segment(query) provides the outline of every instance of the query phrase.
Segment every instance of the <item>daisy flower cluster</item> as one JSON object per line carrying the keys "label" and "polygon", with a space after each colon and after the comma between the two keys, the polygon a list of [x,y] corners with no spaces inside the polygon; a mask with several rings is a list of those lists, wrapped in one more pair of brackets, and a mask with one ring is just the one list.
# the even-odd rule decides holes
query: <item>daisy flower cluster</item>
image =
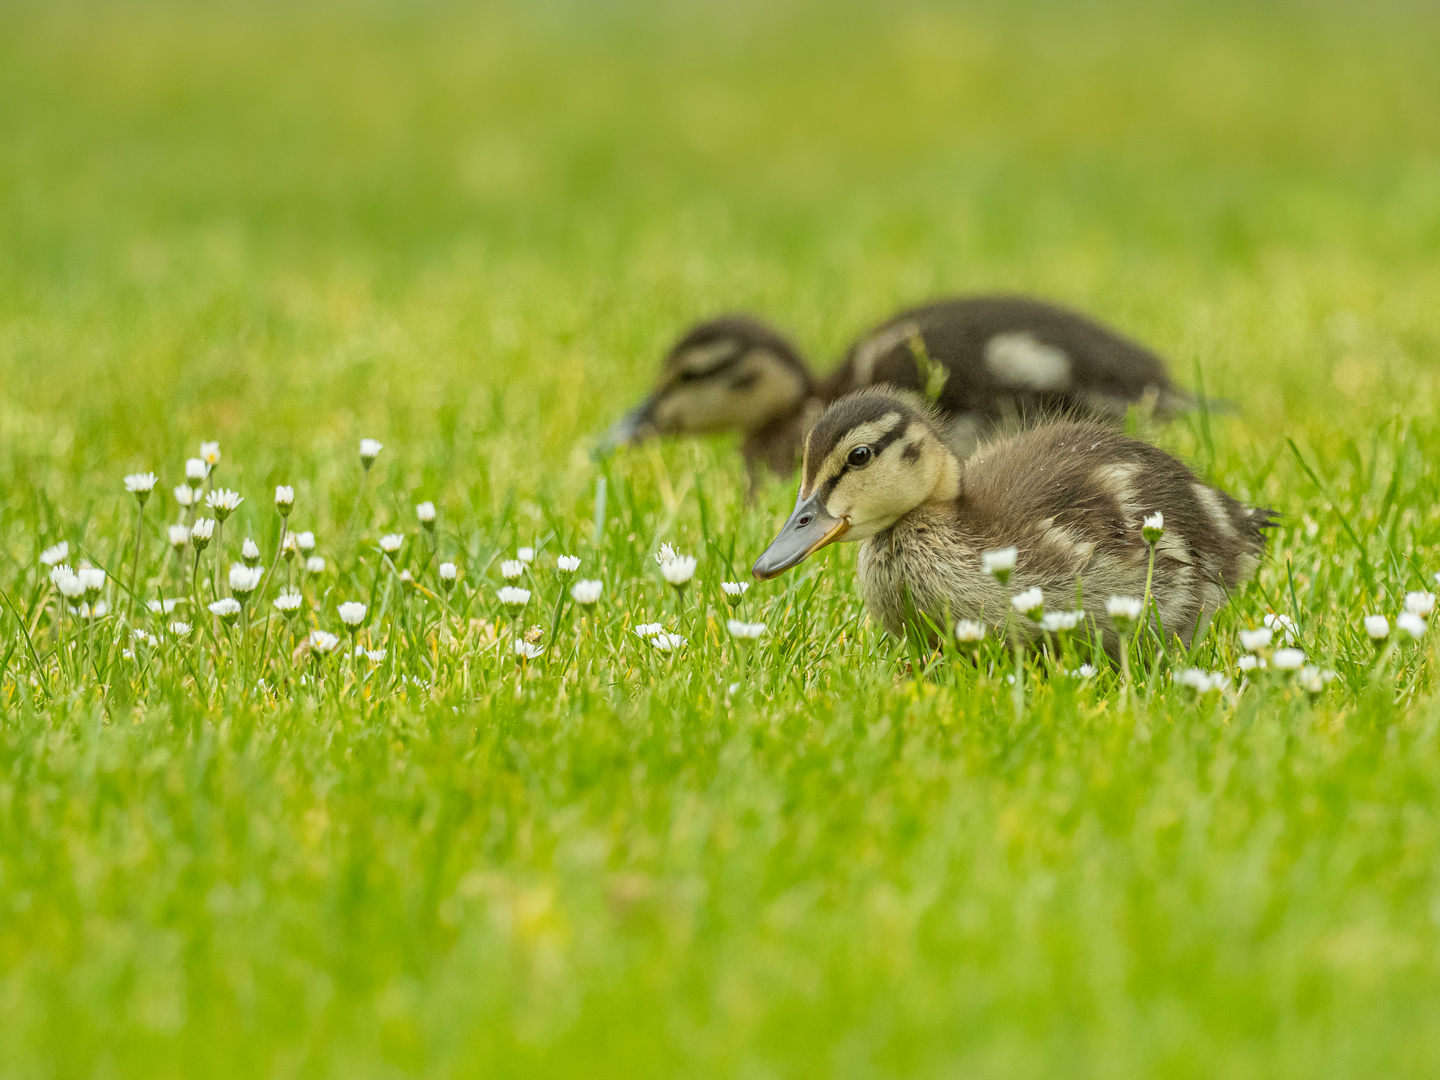
{"label": "daisy flower cluster", "polygon": [[[288,482],[260,492],[227,470],[219,442],[206,442],[176,470],[180,480],[168,490],[154,471],[128,473],[121,485],[134,517],[134,531],[102,567],[78,537],[56,538],[38,551],[39,592],[29,680],[40,691],[71,678],[106,686],[127,677],[140,689],[180,678],[208,689],[238,678],[246,692],[274,697],[291,692],[377,693],[431,685],[443,672],[469,680],[565,669],[580,639],[629,624],[629,616],[611,606],[603,556],[547,550],[539,543],[495,554],[481,540],[448,529],[434,499],[414,501],[412,518],[371,529],[368,496],[378,503],[384,495],[383,443],[366,437],[354,458],[357,495],[349,529],[324,537],[305,523],[311,510],[304,492]],[[767,623],[740,617],[749,582],[714,582],[699,591],[699,559],[666,542],[656,548],[653,578],[646,584],[660,613],[623,634],[635,658],[683,658],[697,638],[746,650],[768,634]],[[430,666],[425,676],[403,668],[401,660]]]}

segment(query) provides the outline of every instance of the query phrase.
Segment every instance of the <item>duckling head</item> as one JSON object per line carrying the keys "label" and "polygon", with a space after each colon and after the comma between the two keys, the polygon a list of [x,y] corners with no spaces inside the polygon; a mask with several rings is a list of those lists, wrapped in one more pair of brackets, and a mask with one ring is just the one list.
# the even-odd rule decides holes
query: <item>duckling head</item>
{"label": "duckling head", "polygon": [[601,440],[601,451],[623,444],[633,444],[658,435],[700,435],[735,430],[751,432],[800,409],[811,393],[813,379],[804,359],[784,337],[764,323],[746,316],[724,316],[696,325],[674,345],[663,364],[660,376],[648,397],[614,424]]}
{"label": "duckling head", "polygon": [[822,414],[806,437],[801,485],[794,510],[768,549],[758,559],[751,571],[758,579],[771,579],[831,542],[865,540],[887,529],[909,513],[927,503],[955,499],[959,494],[960,464],[948,448],[931,408],[916,396],[883,388],[858,391],[836,401]]}

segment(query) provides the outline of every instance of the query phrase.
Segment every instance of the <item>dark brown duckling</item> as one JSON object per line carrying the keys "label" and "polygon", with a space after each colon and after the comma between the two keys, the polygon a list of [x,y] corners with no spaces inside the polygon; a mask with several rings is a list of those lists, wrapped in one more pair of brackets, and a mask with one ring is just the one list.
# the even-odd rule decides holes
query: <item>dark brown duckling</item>
{"label": "dark brown duckling", "polygon": [[[1148,515],[1163,514],[1163,533],[1157,544],[1152,590],[1163,631],[1188,644],[1193,633],[1253,574],[1261,558],[1273,512],[1245,506],[1218,488],[1201,482],[1172,455],[1092,421],[1064,421],[1038,426],[985,445],[963,464],[950,449],[934,410],[914,395],[877,388],[849,394],[828,408],[806,437],[801,487],[795,510],[752,570],[757,578],[772,578],[837,539],[862,542],[857,569],[861,594],[870,613],[895,635],[904,633],[908,598],[940,627],[957,618],[1004,623],[1013,593],[1039,586],[1051,607],[1072,608],[1080,583],[1087,623],[1098,627],[1113,652],[1117,637],[1105,603],[1112,596],[1141,597],[1150,559],[1141,524]],[[982,552],[1018,548],[1013,576],[1005,586],[982,569]],[[1035,624],[1020,620],[1033,635]]]}
{"label": "dark brown duckling", "polygon": [[795,346],[767,324],[746,315],[726,315],[696,325],[671,348],[651,395],[612,427],[601,442],[607,448],[660,435],[698,435],[736,430],[744,433],[742,450],[753,479],[762,464],[782,476],[794,471],[804,431],[824,407],[850,391],[879,384],[925,392],[922,373],[927,360],[944,379],[934,403],[951,445],[963,456],[1001,424],[1018,418],[1064,414],[1120,418],[1131,403],[1148,403],[1163,417],[1191,406],[1193,399],[1169,380],[1162,360],[1152,351],[1078,312],[1023,296],[980,296],[939,300],[902,312],[852,343],[839,367],[826,378],[817,377]]}

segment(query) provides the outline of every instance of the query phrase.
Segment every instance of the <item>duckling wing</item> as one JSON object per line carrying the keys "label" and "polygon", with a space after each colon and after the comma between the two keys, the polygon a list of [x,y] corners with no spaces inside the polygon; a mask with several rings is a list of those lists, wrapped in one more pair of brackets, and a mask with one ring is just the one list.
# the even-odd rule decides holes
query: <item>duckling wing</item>
{"label": "duckling wing", "polygon": [[976,530],[983,545],[1019,544],[1022,558],[1039,576],[1061,580],[1067,566],[1087,577],[1086,593],[1141,595],[1149,568],[1149,549],[1141,531],[1145,516],[1163,514],[1163,534],[1156,546],[1153,588],[1166,627],[1194,627],[1203,612],[1217,610],[1257,567],[1272,514],[1242,505],[1226,493],[1197,479],[1183,463],[1161,450],[1093,423],[1066,422],[1043,426],[980,449],[965,467],[959,509],[965,528]]}

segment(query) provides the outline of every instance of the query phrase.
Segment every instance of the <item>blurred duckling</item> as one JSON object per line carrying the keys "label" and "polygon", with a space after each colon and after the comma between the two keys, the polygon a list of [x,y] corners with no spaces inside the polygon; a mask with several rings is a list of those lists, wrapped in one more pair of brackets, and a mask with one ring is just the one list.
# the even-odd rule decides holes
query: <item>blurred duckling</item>
{"label": "blurred duckling", "polygon": [[947,441],[961,457],[1004,422],[1035,415],[1076,414],[1113,419],[1122,417],[1130,404],[1147,404],[1162,418],[1192,406],[1195,399],[1169,381],[1163,361],[1152,351],[1078,312],[1024,296],[979,296],[938,300],[898,314],[852,343],[839,367],[827,377],[818,377],[795,346],[769,325],[746,315],[726,315],[696,325],[671,348],[651,395],[617,422],[601,440],[601,450],[659,435],[693,435],[742,431],[742,452],[754,482],[762,465],[785,477],[795,469],[803,434],[824,406],[857,389],[883,384],[922,392],[935,401]]}
{"label": "blurred duckling", "polygon": [[[857,566],[860,591],[869,612],[897,637],[904,632],[908,602],[942,628],[958,617],[1003,624],[1013,593],[1039,586],[1050,606],[1072,608],[1080,584],[1083,608],[1113,655],[1117,633],[1105,609],[1109,596],[1143,596],[1149,559],[1141,521],[1154,513],[1163,514],[1163,533],[1157,544],[1152,591],[1165,634],[1188,644],[1193,633],[1253,574],[1261,557],[1274,512],[1245,506],[1226,493],[1199,480],[1172,455],[1092,421],[1064,421],[1038,426],[985,445],[963,464],[949,448],[935,411],[915,395],[877,388],[850,394],[826,409],[806,438],[800,491],[794,511],[752,570],[757,579],[770,579],[838,539],[862,543]],[[982,570],[982,552],[1017,547],[1014,574],[1005,586]],[[1030,620],[1021,620],[1027,634],[1038,632]]]}

